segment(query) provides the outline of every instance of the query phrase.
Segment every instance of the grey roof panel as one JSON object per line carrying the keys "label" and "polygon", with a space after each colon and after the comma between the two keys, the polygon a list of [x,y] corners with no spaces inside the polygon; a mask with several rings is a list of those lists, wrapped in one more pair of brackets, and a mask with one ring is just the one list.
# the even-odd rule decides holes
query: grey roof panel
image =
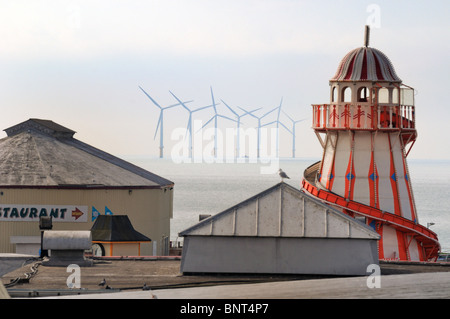
{"label": "grey roof panel", "polygon": [[150,187],[156,187],[173,185],[173,182],[134,165],[114,156],[75,139],[69,135],[72,131],[50,121],[37,121],[33,119],[15,126],[13,132],[8,133],[8,137],[0,139],[0,185],[5,186],[84,186],[131,187],[135,186]]}
{"label": "grey roof panel", "polygon": [[114,156],[99,149],[91,146],[78,140],[74,139],[66,139],[61,141],[64,143],[75,147],[86,152],[87,153],[97,157],[117,166],[121,168],[131,172],[144,178],[152,181],[157,184],[162,185],[168,185],[173,184],[173,182],[153,173],[150,172],[131,163]]}

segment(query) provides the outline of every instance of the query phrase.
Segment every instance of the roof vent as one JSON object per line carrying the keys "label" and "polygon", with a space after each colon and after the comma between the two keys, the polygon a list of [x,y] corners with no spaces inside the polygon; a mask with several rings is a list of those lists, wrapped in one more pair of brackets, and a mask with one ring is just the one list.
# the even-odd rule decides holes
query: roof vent
{"label": "roof vent", "polygon": [[89,260],[84,257],[84,251],[91,249],[92,244],[91,231],[52,231],[44,231],[43,238],[43,244],[42,242],[43,249],[50,250],[50,255],[49,259],[43,262],[43,266],[62,266],[66,267],[72,264],[76,264],[81,267],[92,266],[93,264],[92,260]]}
{"label": "roof vent", "polygon": [[139,232],[135,230],[130,221],[127,215],[99,215],[95,221],[91,229],[92,233],[92,241],[115,242],[147,242],[151,241],[151,239]]}

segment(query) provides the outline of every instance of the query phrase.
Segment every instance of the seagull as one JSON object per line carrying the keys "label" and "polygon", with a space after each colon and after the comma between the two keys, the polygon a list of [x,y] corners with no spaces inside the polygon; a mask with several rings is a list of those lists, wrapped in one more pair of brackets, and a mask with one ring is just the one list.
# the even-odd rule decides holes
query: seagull
{"label": "seagull", "polygon": [[145,284],[147,283],[144,283],[142,290],[147,291],[147,290],[151,290],[151,288],[150,287]]}
{"label": "seagull", "polygon": [[280,178],[281,176],[281,178],[283,182],[285,178],[290,179],[284,171],[280,168],[278,171]]}
{"label": "seagull", "polygon": [[106,282],[106,281],[104,278],[99,284],[99,286],[105,286]]}

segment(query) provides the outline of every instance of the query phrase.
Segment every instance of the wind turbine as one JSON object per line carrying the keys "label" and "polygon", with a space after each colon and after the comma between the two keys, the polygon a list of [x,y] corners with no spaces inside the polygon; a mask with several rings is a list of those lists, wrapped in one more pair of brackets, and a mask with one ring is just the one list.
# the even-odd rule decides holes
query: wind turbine
{"label": "wind turbine", "polygon": [[218,117],[220,117],[232,121],[236,122],[236,121],[230,118],[223,115],[218,114],[217,111],[216,105],[219,105],[215,103],[213,91],[211,86],[210,91],[211,89],[211,96],[214,110],[214,114],[211,118],[211,119],[206,122],[203,126],[202,128],[204,128],[206,126],[214,119],[214,124],[215,122],[214,129],[215,127],[214,142],[214,157],[216,157],[217,153],[217,129]]}
{"label": "wind turbine", "polygon": [[275,108],[269,111],[263,115],[259,117],[240,107],[238,107],[242,110],[258,120],[257,133],[257,158],[261,157],[260,156],[260,128],[262,127],[261,122],[262,119],[271,113],[275,111],[278,107]]}
{"label": "wind turbine", "polygon": [[[180,103],[175,104],[167,106],[168,107],[162,107],[146,92],[143,88],[139,86],[139,87],[143,92],[160,110],[160,114],[157,126],[155,132],[154,138],[155,140],[158,130],[159,127],[160,131],[160,158],[163,158],[163,147],[164,149],[163,142],[163,131],[164,111],[167,109],[180,105]],[[187,101],[186,103],[193,102],[191,101]]]}
{"label": "wind turbine", "polygon": [[280,156],[279,155],[279,125],[281,125],[282,126],[292,134],[292,132],[279,120],[280,118],[281,108],[283,100],[283,98],[281,98],[280,105],[276,108],[274,110],[278,109],[277,119],[276,120],[269,123],[264,124],[263,126],[266,126],[276,123],[276,157]]}
{"label": "wind turbine", "polygon": [[291,133],[293,137],[292,155],[292,158],[295,158],[295,139],[296,135],[295,131],[296,123],[302,122],[303,121],[307,119],[296,120],[298,121],[293,120],[287,113],[283,111],[283,112],[292,122],[292,129]]}
{"label": "wind turbine", "polygon": [[262,108],[260,108],[247,112],[248,111],[244,111],[244,113],[240,115],[233,110],[227,103],[222,100],[221,100],[224,104],[237,118],[237,142],[236,153],[236,157],[240,157],[240,130],[241,118],[254,112],[260,109]]}
{"label": "wind turbine", "polygon": [[193,154],[192,145],[192,141],[193,137],[192,132],[192,114],[199,111],[213,106],[214,105],[210,105],[198,108],[194,110],[190,110],[175,94],[170,91],[169,90],[170,93],[182,106],[184,108],[189,112],[189,116],[188,120],[187,129],[186,129],[189,135],[189,157],[192,158],[192,152]]}

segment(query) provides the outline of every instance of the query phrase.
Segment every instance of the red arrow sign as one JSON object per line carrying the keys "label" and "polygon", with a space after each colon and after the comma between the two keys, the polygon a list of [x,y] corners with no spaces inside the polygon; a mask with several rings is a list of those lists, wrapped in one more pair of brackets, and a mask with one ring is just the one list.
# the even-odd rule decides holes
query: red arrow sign
{"label": "red arrow sign", "polygon": [[77,208],[76,209],[72,211],[72,217],[75,217],[76,220],[84,214],[84,213]]}

